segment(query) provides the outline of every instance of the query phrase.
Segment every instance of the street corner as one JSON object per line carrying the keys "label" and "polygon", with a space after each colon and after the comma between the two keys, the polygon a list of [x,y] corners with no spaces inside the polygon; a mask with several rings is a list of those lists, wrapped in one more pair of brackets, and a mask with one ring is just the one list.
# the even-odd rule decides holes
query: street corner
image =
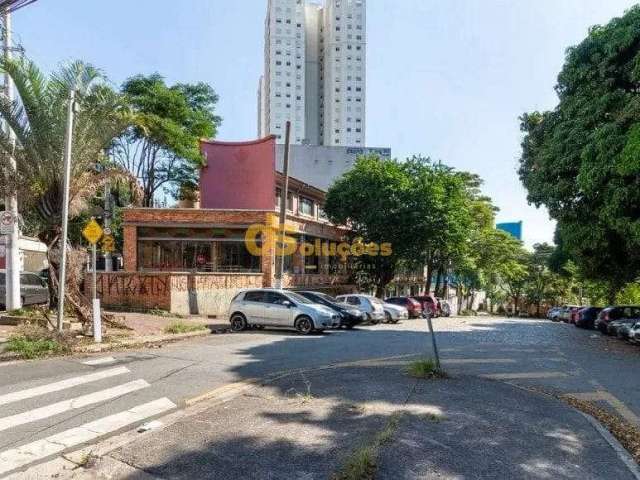
{"label": "street corner", "polygon": [[112,459],[158,478],[217,478],[223,471],[226,479],[243,479],[250,470],[254,478],[369,478],[363,474],[375,474],[375,478],[433,478],[437,476],[511,478],[523,478],[541,473],[548,476],[575,479],[617,478],[633,480],[634,476],[606,440],[583,415],[557,400],[496,381],[464,376],[442,379],[416,379],[407,375],[405,367],[376,365],[314,370],[293,373],[271,382],[255,385],[208,407],[206,402],[199,404],[197,414],[184,416],[164,429],[149,434],[108,454]]}

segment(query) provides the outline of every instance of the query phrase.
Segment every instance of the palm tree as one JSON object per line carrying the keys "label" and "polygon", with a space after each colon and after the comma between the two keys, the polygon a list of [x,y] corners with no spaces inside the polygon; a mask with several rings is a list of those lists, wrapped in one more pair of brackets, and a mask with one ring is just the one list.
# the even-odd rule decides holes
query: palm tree
{"label": "palm tree", "polygon": [[[85,63],[77,61],[63,67],[47,78],[32,61],[23,58],[0,61],[0,66],[12,79],[18,96],[14,101],[0,96],[0,117],[6,121],[13,135],[9,135],[6,131],[0,132],[0,197],[17,193],[21,211],[36,217],[37,236],[50,247],[51,278],[55,278],[55,267],[58,262],[57,256],[51,254],[59,236],[61,225],[63,178],[63,157],[66,111],[70,90],[75,89],[79,108],[74,125],[71,170],[69,216],[74,218],[87,208],[88,202],[107,181],[131,181],[130,174],[108,163],[104,152],[126,128],[130,119],[121,97],[109,87],[100,71]],[[77,288],[71,304],[77,307],[82,298]],[[10,157],[15,158],[16,168],[11,166]]]}

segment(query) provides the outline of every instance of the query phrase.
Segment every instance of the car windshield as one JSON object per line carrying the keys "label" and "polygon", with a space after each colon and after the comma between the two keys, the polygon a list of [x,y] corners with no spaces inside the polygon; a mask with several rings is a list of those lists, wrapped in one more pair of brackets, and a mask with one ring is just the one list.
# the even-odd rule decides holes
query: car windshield
{"label": "car windshield", "polygon": [[305,304],[311,304],[316,303],[299,294],[292,292],[288,292],[287,291],[286,296],[292,300],[298,303]]}
{"label": "car windshield", "polygon": [[376,297],[367,297],[371,302],[376,304],[383,305],[384,303],[383,301]]}
{"label": "car windshield", "polygon": [[336,303],[337,301],[338,300],[334,298],[327,294],[318,292],[314,292],[314,295],[324,300],[329,302]]}

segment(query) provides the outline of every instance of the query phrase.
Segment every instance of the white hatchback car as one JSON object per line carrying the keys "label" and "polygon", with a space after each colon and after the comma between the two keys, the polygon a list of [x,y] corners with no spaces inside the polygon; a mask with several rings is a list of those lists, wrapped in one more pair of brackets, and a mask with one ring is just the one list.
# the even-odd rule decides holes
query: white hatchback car
{"label": "white hatchback car", "polygon": [[319,330],[339,328],[341,321],[340,315],[327,307],[312,302],[306,298],[293,292],[274,289],[254,289],[240,292],[232,300],[229,308],[228,315],[232,330],[236,332],[241,331],[251,326],[262,326],[294,329],[303,334],[308,334]]}
{"label": "white hatchback car", "polygon": [[370,295],[358,294],[348,294],[346,295],[340,295],[335,298],[341,303],[345,303],[356,308],[365,313],[368,321],[374,324],[379,323],[385,320],[385,312],[383,306],[383,302],[379,299]]}

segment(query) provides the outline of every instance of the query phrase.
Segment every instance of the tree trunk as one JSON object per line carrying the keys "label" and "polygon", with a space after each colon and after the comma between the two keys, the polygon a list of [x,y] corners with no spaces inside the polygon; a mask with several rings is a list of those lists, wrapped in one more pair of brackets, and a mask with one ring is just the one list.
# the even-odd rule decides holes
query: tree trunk
{"label": "tree trunk", "polygon": [[443,267],[441,263],[437,270],[436,277],[436,281],[434,289],[436,296],[442,297],[440,290],[441,286]]}
{"label": "tree trunk", "polygon": [[433,262],[429,261],[427,265],[427,275],[425,285],[425,294],[427,295],[431,292],[432,278],[433,266]]}

